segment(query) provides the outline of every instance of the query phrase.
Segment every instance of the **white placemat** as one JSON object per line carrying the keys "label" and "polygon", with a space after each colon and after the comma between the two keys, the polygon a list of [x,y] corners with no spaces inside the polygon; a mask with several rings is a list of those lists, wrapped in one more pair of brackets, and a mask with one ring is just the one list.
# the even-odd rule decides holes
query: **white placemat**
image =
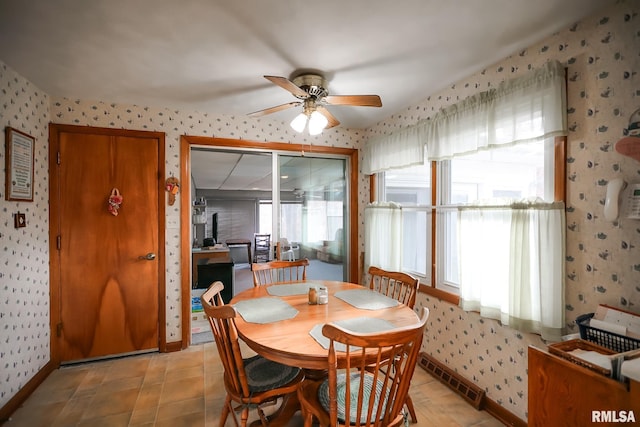
{"label": "white placemat", "polygon": [[298,310],[279,298],[273,297],[264,297],[241,301],[233,305],[238,313],[241,315],[246,322],[266,324],[293,318],[298,314]]}
{"label": "white placemat", "polygon": [[283,284],[277,284],[271,285],[267,287],[267,291],[270,295],[275,296],[287,296],[308,294],[309,288],[322,286],[321,284],[310,282],[301,282],[303,283]]}
{"label": "white placemat", "polygon": [[360,309],[376,310],[393,307],[400,305],[398,301],[376,292],[369,289],[354,289],[352,290],[348,290],[336,292],[334,296],[343,300],[353,306]]}
{"label": "white placemat", "polygon": [[[366,317],[359,317],[357,318],[347,319],[334,322],[333,323],[339,326],[354,332],[360,333],[381,332],[396,328],[393,324],[383,319]],[[323,348],[328,349],[330,342],[322,333],[323,324],[317,324],[311,329],[310,334]],[[346,347],[344,344],[336,342],[335,345],[336,351],[346,352]],[[356,349],[359,347],[352,347],[352,349]]]}

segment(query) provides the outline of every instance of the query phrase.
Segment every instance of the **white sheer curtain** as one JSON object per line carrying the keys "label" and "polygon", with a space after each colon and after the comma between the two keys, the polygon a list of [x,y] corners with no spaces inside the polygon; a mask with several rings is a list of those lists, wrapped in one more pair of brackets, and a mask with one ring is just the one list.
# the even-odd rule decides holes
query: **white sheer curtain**
{"label": "white sheer curtain", "polygon": [[535,202],[492,207],[482,206],[460,208],[458,217],[460,250],[461,307],[466,310],[479,311],[482,316],[500,320],[504,324],[523,331],[540,333],[544,339],[555,341],[560,339],[564,325],[564,265],[565,227],[564,204]]}
{"label": "white sheer curtain", "polygon": [[368,205],[365,209],[365,234],[364,238],[365,244],[365,272],[372,265],[388,270],[395,271],[400,271],[402,266],[402,209],[398,204],[391,202],[376,202]]}

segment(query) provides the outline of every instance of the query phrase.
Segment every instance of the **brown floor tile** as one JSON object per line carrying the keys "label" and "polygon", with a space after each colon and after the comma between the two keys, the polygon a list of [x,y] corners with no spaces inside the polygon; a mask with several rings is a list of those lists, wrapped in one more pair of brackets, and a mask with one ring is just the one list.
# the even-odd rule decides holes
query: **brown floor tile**
{"label": "brown floor tile", "polygon": [[135,409],[141,409],[156,408],[160,405],[160,400],[163,388],[163,383],[157,384],[144,384],[140,390],[137,401],[135,405]]}
{"label": "brown floor tile", "polygon": [[75,397],[67,402],[65,406],[58,416],[54,419],[54,426],[64,426],[75,425],[81,421],[84,413],[90,409],[92,400],[92,396],[84,396],[82,397]]}
{"label": "brown floor tile", "polygon": [[205,424],[205,417],[203,412],[198,413],[194,413],[178,416],[174,418],[169,418],[161,420],[158,420],[155,424],[156,427],[201,427],[208,426],[211,424]]}
{"label": "brown floor tile", "polygon": [[46,389],[37,389],[27,400],[24,405],[29,407],[36,406],[49,405],[53,403],[65,403],[73,397],[76,390],[75,388],[57,388],[49,387]]}
{"label": "brown floor tile", "polygon": [[109,378],[104,380],[96,394],[112,393],[116,393],[122,391],[134,390],[139,390],[143,383],[144,377],[140,376],[135,377],[121,377],[113,379]]}
{"label": "brown floor tile", "polygon": [[165,403],[161,404],[158,409],[157,422],[163,421],[169,419],[174,419],[191,414],[200,414],[204,422],[205,411],[204,400],[203,396],[195,398]]}
{"label": "brown floor tile", "polygon": [[4,425],[8,426],[43,427],[50,427],[53,419],[54,421],[64,408],[67,402],[57,402],[54,403],[38,405],[22,406],[16,413],[12,415],[11,420]]}
{"label": "brown floor tile", "polygon": [[147,371],[149,366],[149,359],[138,356],[128,360],[126,358],[115,361],[114,362],[108,372],[108,377],[113,380],[121,378],[139,377],[143,377]]}
{"label": "brown floor tile", "polygon": [[69,389],[75,389],[86,380],[87,377],[91,375],[91,369],[87,367],[77,368],[73,369],[67,368],[62,368],[51,373],[46,382],[41,385],[36,392],[48,393],[52,390]]}
{"label": "brown floor tile", "polygon": [[130,389],[128,390],[120,390],[116,392],[111,391],[101,392],[97,393],[93,398],[92,402],[89,409],[84,414],[82,421],[106,417],[111,415],[127,413],[130,415],[133,411],[136,403],[139,392],[139,389]]}
{"label": "brown floor tile", "polygon": [[109,415],[95,419],[95,418],[88,420],[84,420],[77,424],[78,427],[128,427],[131,416],[131,413],[122,413],[120,414]]}
{"label": "brown floor tile", "polygon": [[170,402],[182,401],[182,400],[195,398],[199,397],[204,398],[204,382],[202,378],[203,377],[197,378],[188,377],[180,380],[170,382],[166,382],[160,397],[160,406]]}
{"label": "brown floor tile", "polygon": [[202,378],[204,374],[204,368],[201,360],[200,365],[189,366],[183,367],[179,369],[171,369],[166,372],[165,377],[165,382],[171,382],[188,378]]}
{"label": "brown floor tile", "polygon": [[131,417],[129,426],[141,426],[154,425],[157,416],[158,408],[157,406],[145,408],[141,408],[137,406],[136,407]]}

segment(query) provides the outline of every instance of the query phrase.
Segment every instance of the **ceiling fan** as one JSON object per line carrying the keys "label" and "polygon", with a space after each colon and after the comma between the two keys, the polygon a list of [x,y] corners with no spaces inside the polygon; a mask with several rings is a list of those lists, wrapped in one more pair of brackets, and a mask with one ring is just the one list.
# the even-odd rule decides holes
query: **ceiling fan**
{"label": "ceiling fan", "polygon": [[290,102],[250,113],[249,116],[258,117],[303,105],[303,112],[296,117],[290,124],[298,133],[303,131],[308,122],[310,135],[318,135],[323,129],[338,126],[340,123],[325,106],[330,105],[337,105],[381,107],[382,103],[379,95],[329,95],[327,81],[321,73],[304,71],[292,75],[291,79],[277,76],[263,76],[268,80],[293,94],[299,101]]}

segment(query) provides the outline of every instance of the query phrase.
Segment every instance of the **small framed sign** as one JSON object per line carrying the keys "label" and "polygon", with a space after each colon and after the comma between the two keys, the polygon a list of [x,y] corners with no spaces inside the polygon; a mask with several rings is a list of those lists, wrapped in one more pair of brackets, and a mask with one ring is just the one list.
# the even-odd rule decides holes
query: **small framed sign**
{"label": "small framed sign", "polygon": [[25,133],[9,127],[5,129],[6,144],[5,148],[6,166],[6,189],[5,194],[6,200],[21,201],[33,201],[34,158],[35,138]]}

